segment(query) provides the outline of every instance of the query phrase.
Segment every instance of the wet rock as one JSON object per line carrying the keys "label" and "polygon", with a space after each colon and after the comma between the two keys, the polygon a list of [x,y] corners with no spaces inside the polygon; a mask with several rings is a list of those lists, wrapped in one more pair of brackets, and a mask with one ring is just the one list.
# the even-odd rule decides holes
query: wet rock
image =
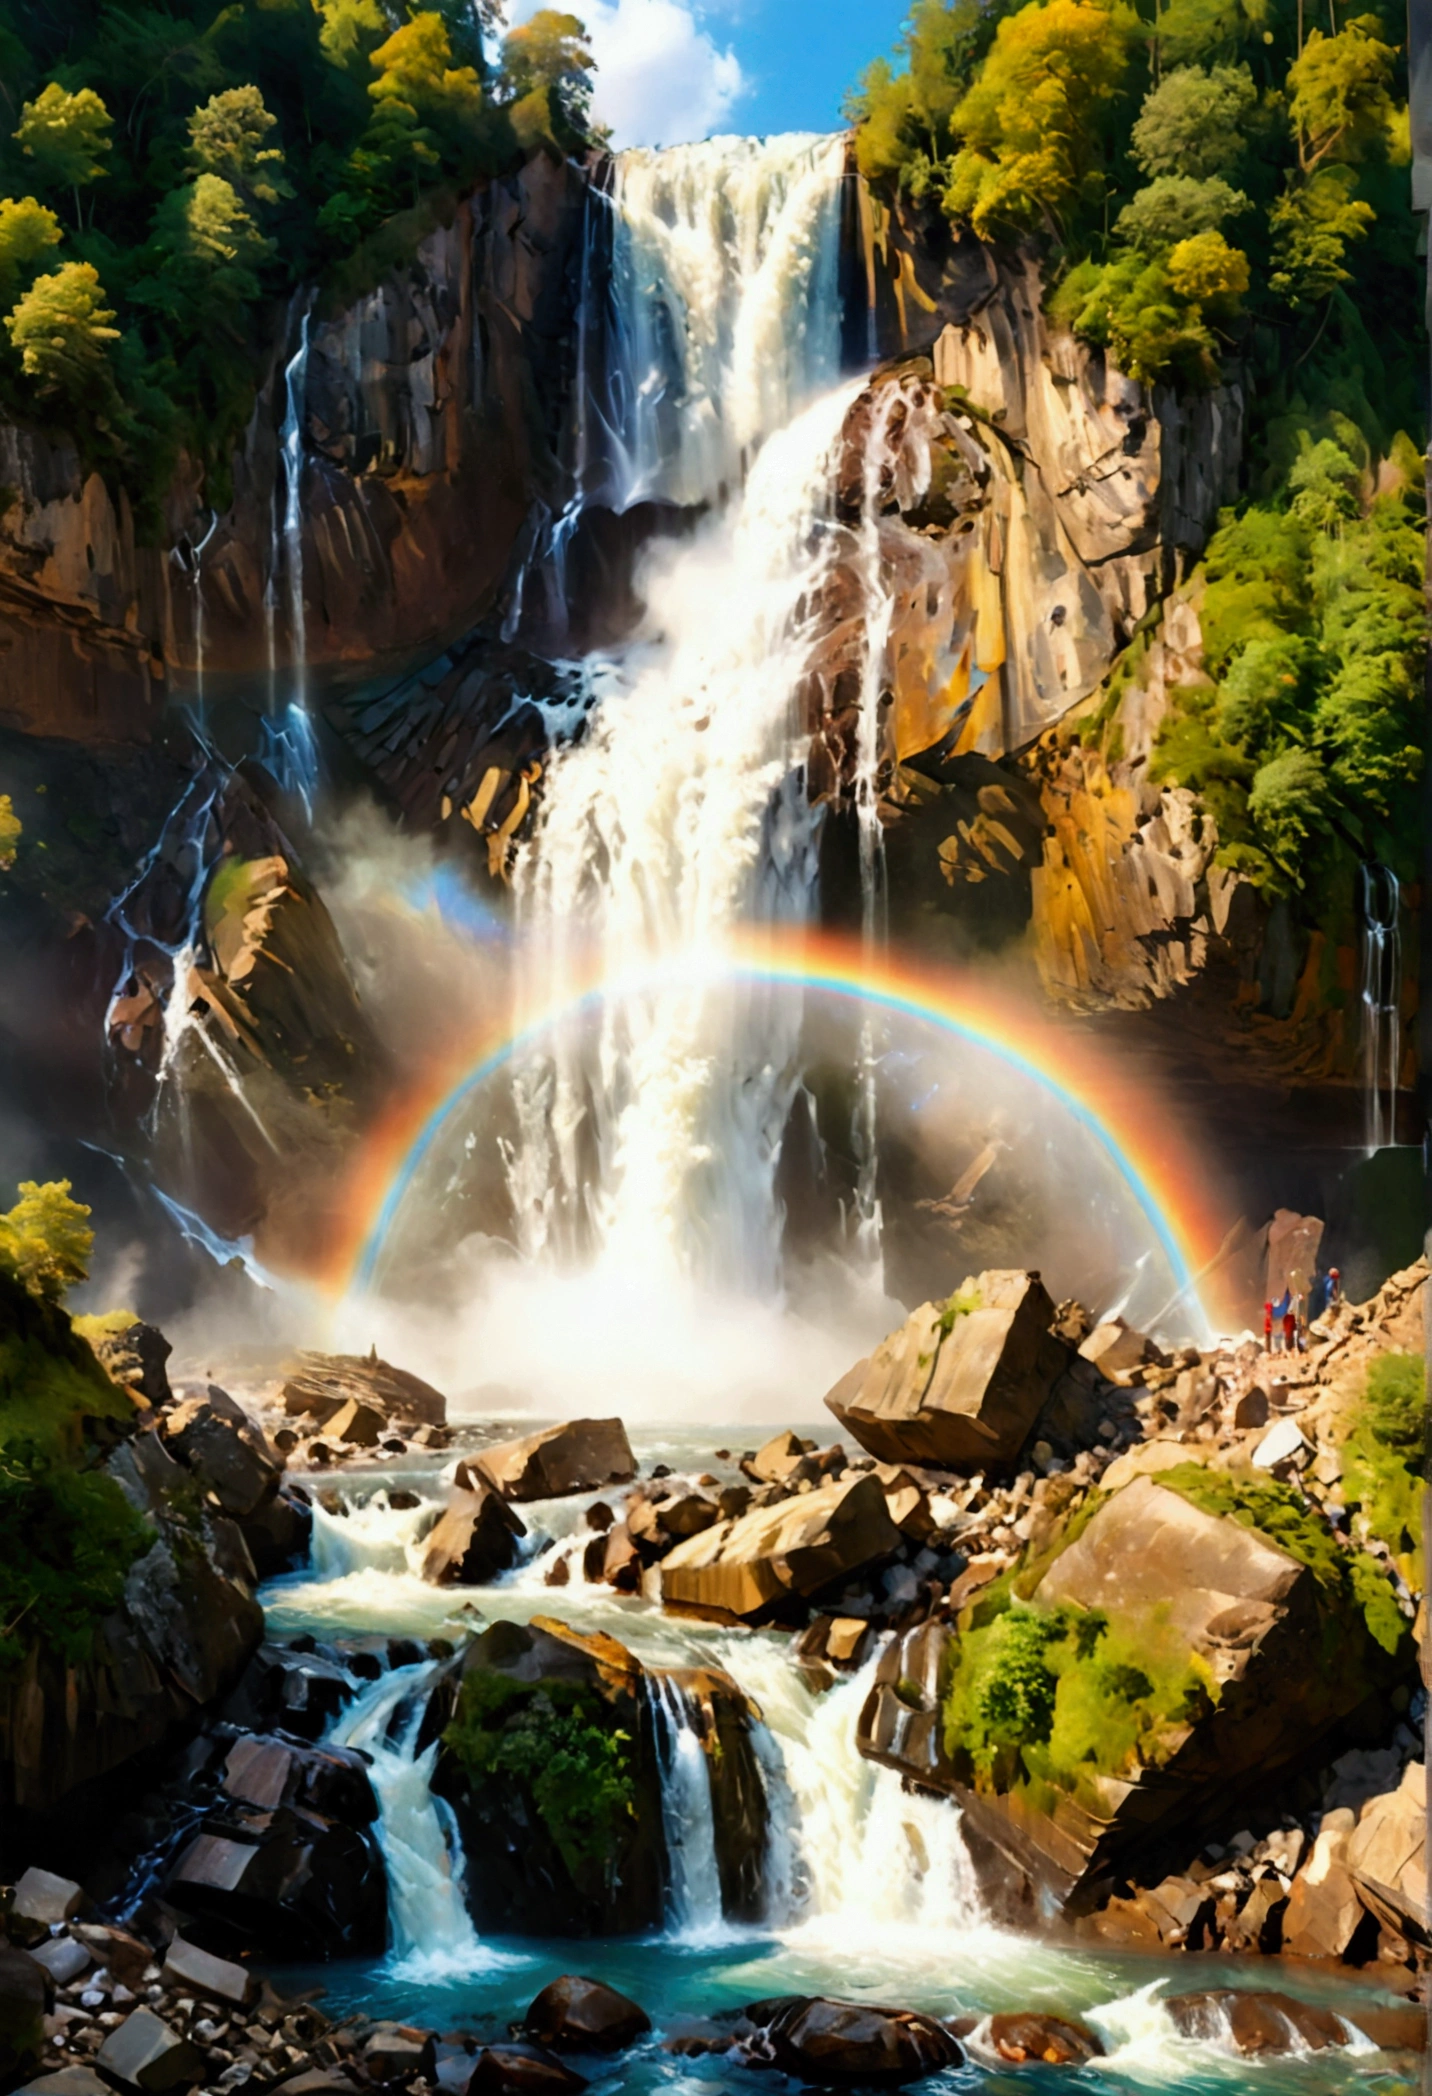
{"label": "wet rock", "polygon": [[1245,1902],[1224,1930],[1224,1947],[1233,1952],[1274,1954],[1282,1948],[1288,1897],[1276,1876],[1269,1876],[1256,1883]]}
{"label": "wet rock", "polygon": [[82,1923],[73,1925],[73,1932],[85,1945],[97,1963],[105,1967],[118,1983],[136,1991],[142,1983],[144,1972],[152,1961],[153,1954],[148,1945],[126,1931],[106,1925]]}
{"label": "wet rock", "polygon": [[635,1593],[640,1591],[645,1562],[638,1540],[627,1523],[615,1523],[604,1535],[597,1535],[586,1547],[583,1561],[584,1575],[589,1581],[602,1580],[620,1592]]}
{"label": "wet rock", "polygon": [[1306,1958],[1342,1959],[1364,1917],[1364,1909],[1347,1863],[1355,1816],[1349,1808],[1340,1808],[1324,1814],[1312,1851],[1293,1883],[1283,1923],[1283,1941],[1286,1952]]}
{"label": "wet rock", "polygon": [[312,1506],[295,1491],[281,1489],[243,1520],[241,1529],[257,1578],[264,1582],[306,1562],[311,1546]]}
{"label": "wet rock", "polygon": [[623,1424],[619,1418],[575,1420],[485,1449],[469,1468],[476,1468],[504,1498],[521,1502],[563,1496],[630,1481],[636,1474],[636,1466]]}
{"label": "wet rock", "polygon": [[379,1816],[366,1758],[356,1750],[337,1747],[302,1746],[291,1740],[248,1735],[235,1742],[225,1761],[221,1786],[228,1797],[264,1812],[289,1805],[357,1828],[373,1824]]}
{"label": "wet rock", "polygon": [[385,1430],[385,1415],[373,1406],[356,1399],[351,1399],[325,1420],[324,1431],[329,1439],[349,1446],[367,1448],[376,1447]]}
{"label": "wet rock", "polygon": [[86,2067],[67,2067],[40,2076],[27,2083],[18,2096],[112,2096],[111,2086]]}
{"label": "wet rock", "polygon": [[765,2060],[778,2069],[812,2085],[901,2086],[963,2062],[964,2052],[958,2040],[940,2022],[916,2012],[814,1997],[788,1997],[751,2005],[744,2013],[757,2032],[747,2043],[752,2060]]}
{"label": "wet rock", "polygon": [[656,1524],[662,1538],[680,1541],[704,1532],[715,1525],[721,1517],[717,1504],[701,1493],[684,1493],[663,1502],[655,1511]]}
{"label": "wet rock", "polygon": [[76,1882],[33,1866],[23,1873],[15,1887],[10,1911],[21,1920],[55,1926],[71,1920],[80,1910],[85,1901],[82,1887]]}
{"label": "wet rock", "polygon": [[784,1431],[771,1439],[752,1455],[742,1459],[740,1466],[745,1475],[760,1484],[789,1482],[799,1469],[813,1446],[790,1431]]}
{"label": "wet rock", "polygon": [[517,1562],[519,1540],[527,1530],[496,1490],[479,1481],[475,1490],[455,1489],[445,1510],[426,1541],[420,1568],[422,1579],[436,1585],[460,1584],[486,1585]]}
{"label": "wet rock", "polygon": [[431,2081],[436,2069],[435,2041],[432,2034],[417,2028],[381,2022],[373,2030],[364,2043],[362,2056],[364,2067],[370,2079],[381,2084],[404,2083],[419,2076]]}
{"label": "wet rock", "polygon": [[162,1984],[181,1994],[190,1994],[231,2007],[248,2008],[257,1999],[259,1988],[257,1979],[247,1968],[232,1961],[217,1957],[176,1935],[168,1946],[161,1974]]}
{"label": "wet rock", "polygon": [[57,1987],[67,1987],[92,1966],[94,1959],[85,1945],[72,1936],[60,1935],[37,1944],[29,1953],[50,1977]]}
{"label": "wet rock", "polygon": [[511,2040],[485,2047],[477,2056],[466,2086],[466,2096],[568,2096],[588,2086],[587,2080],[543,2045]]}
{"label": "wet rock", "polygon": [[832,1483],[772,1506],[756,1508],[732,1523],[722,1522],[679,1545],[662,1561],[659,1574],[663,1604],[668,1608],[722,1622],[760,1617],[791,1598],[810,1595],[892,1554],[901,1538],[889,1515],[881,1485],[873,1475],[866,1474],[847,1482]]}
{"label": "wet rock", "polygon": [[637,2003],[599,1981],[566,1974],[548,1984],[531,2003],[521,2026],[530,2039],[559,2051],[615,2051],[628,2047],[652,2028],[650,2017]]}
{"label": "wet rock", "polygon": [[863,1618],[821,1615],[814,1618],[796,1640],[794,1649],[798,1657],[807,1661],[826,1661],[830,1666],[856,1672],[868,1654],[873,1635],[871,1624]]}
{"label": "wet rock", "polygon": [[1286,2054],[1304,2049],[1318,2051],[1348,2044],[1350,2036],[1348,2025],[1330,2010],[1309,2005],[1277,1991],[1220,1989],[1169,1998],[1164,2007],[1180,2034],[1203,2042],[1221,2045],[1246,2056]]}
{"label": "wet rock", "polygon": [[222,1712],[228,1723],[262,1734],[277,1728],[316,1742],[357,1693],[356,1681],[342,1666],[317,1654],[278,1644],[263,1644],[255,1654]]}
{"label": "wet rock", "polygon": [[924,1462],[959,1469],[1014,1461],[1069,1356],[1065,1347],[1052,1333],[1055,1309],[1037,1274],[991,1269],[968,1281],[947,1304],[926,1303],[829,1393],[825,1403],[865,1450],[887,1463]]}
{"label": "wet rock", "polygon": [[[470,1642],[441,1693],[434,1695],[418,1741],[441,1738],[431,1787],[451,1804],[467,1855],[484,1859],[467,1879],[467,1900],[480,1931],[573,1937],[633,1933],[659,1926],[664,1910],[661,1787],[649,1697],[641,1664],[613,1637],[580,1634],[550,1617],[538,1616],[525,1626],[500,1620]],[[579,1742],[578,1764],[559,1791],[536,1784],[544,1751],[570,1753],[574,1729]],[[588,1791],[593,1750],[593,1733],[608,1743],[599,1753],[603,1783]]]}
{"label": "wet rock", "polygon": [[238,1802],[211,1817],[166,1873],[163,1896],[180,1913],[202,1921],[231,1945],[257,1944],[272,1956],[299,1958],[370,1954],[381,1950],[387,1941],[387,1880],[381,1850],[368,1825],[348,1825],[301,1806],[259,1807]]}
{"label": "wet rock", "polygon": [[0,2077],[7,2080],[27,2073],[39,2062],[44,2044],[44,2018],[52,1982],[42,1967],[24,1951],[0,1943]]}
{"label": "wet rock", "polygon": [[351,1401],[375,1410],[385,1422],[390,1419],[414,1420],[425,1426],[442,1427],[446,1420],[446,1399],[442,1394],[416,1376],[378,1358],[375,1351],[366,1357],[305,1352],[300,1355],[298,1368],[287,1378],[281,1393],[282,1408],[291,1419],[311,1415],[322,1428]]}
{"label": "wet rock", "polygon": [[110,2079],[157,2096],[176,2088],[193,2086],[204,2078],[204,2061],[195,2047],[149,2008],[137,2008],[107,2036],[96,2057],[96,2063]]}
{"label": "wet rock", "polygon": [[158,1327],[137,1320],[121,1330],[90,1336],[89,1342],[96,1356],[114,1380],[141,1395],[150,1406],[158,1409],[170,1404],[172,1395],[165,1366],[173,1348]]}
{"label": "wet rock", "polygon": [[1427,1792],[1425,1763],[1410,1761],[1397,1788],[1374,1797],[1363,1806],[1358,1823],[1347,1844],[1345,1863],[1362,1900],[1384,1925],[1413,1942],[1424,1945],[1429,1942],[1426,1848]]}
{"label": "wet rock", "polygon": [[685,1701],[687,1716],[706,1756],[723,1918],[729,1922],[759,1923],[768,1909],[766,1871],[769,1823],[766,1787],[751,1735],[761,1715],[730,1675],[712,1666],[664,1670],[664,1678]]}
{"label": "wet rock", "polygon": [[1095,2032],[1082,2023],[1048,2012],[1003,2012],[991,2016],[980,2032],[983,2046],[971,2050],[987,2048],[996,2058],[1013,2064],[1040,2063],[1055,2065],[1080,2065],[1103,2055],[1106,2049]]}
{"label": "wet rock", "polygon": [[1426,2009],[1420,2005],[1358,2005],[1347,2020],[1369,2041],[1384,2051],[1403,2050],[1424,2053],[1428,2048],[1428,2018]]}
{"label": "wet rock", "polygon": [[229,1515],[242,1519],[249,1517],[277,1491],[282,1465],[266,1458],[208,1398],[192,1398],[175,1405],[165,1414],[161,1431],[167,1451],[188,1468]]}

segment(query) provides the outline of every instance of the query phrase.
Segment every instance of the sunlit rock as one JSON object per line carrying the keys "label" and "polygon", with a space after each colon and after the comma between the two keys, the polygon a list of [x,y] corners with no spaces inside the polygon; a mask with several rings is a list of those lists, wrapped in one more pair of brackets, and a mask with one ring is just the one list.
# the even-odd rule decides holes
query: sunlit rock
{"label": "sunlit rock", "polygon": [[899,1546],[900,1533],[891,1520],[879,1480],[867,1473],[852,1481],[833,1483],[771,1506],[756,1508],[733,1522],[721,1522],[675,1547],[660,1563],[660,1597],[667,1608],[724,1622],[759,1617],[790,1598],[807,1596],[890,1555]]}
{"label": "sunlit rock", "polygon": [[495,1490],[479,1481],[475,1490],[457,1489],[426,1540],[420,1566],[421,1578],[433,1584],[486,1585],[517,1561],[518,1541],[527,1530]]}
{"label": "sunlit rock", "polygon": [[521,1502],[563,1496],[631,1480],[637,1468],[622,1421],[616,1418],[575,1420],[484,1449],[467,1467],[479,1471],[504,1498]]}

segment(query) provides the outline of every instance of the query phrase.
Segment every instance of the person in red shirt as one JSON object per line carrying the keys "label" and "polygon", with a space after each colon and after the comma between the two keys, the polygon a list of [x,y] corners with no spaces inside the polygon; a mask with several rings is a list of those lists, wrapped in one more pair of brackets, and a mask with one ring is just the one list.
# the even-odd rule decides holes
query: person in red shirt
{"label": "person in red shirt", "polygon": [[1271,1352],[1272,1348],[1273,1322],[1273,1306],[1271,1301],[1265,1301],[1264,1310],[1264,1334],[1265,1352]]}
{"label": "person in red shirt", "polygon": [[1288,1306],[1282,1319],[1283,1349],[1285,1353],[1295,1352],[1297,1343],[1297,1316],[1295,1300],[1289,1298]]}

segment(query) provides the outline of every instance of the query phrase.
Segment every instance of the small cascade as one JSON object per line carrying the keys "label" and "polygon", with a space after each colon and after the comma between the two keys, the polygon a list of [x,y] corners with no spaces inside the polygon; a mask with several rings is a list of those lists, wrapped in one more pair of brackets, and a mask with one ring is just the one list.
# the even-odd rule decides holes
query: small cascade
{"label": "small cascade", "polygon": [[711,1943],[725,1931],[708,1756],[695,1726],[691,1707],[680,1685],[668,1674],[653,1672],[649,1677],[661,1783],[663,1829],[668,1866],[667,1913],[669,1933],[681,1941]]}
{"label": "small cascade", "polygon": [[422,1983],[460,1977],[506,1962],[480,1941],[465,1905],[462,1888],[464,1864],[454,1825],[428,1787],[439,1744],[435,1739],[421,1754],[415,1751],[427,1703],[425,1691],[435,1678],[438,1662],[421,1662],[380,1675],[334,1723],[327,1744],[361,1749],[370,1759],[369,1773],[379,1808],[379,1834],[388,1874],[390,1925],[395,1976]]}
{"label": "small cascade", "polygon": [[361,1573],[400,1574],[417,1569],[414,1561],[421,1538],[437,1511],[433,1502],[424,1502],[413,1508],[393,1508],[385,1491],[380,1490],[361,1502],[343,1502],[344,1512],[335,1513],[316,1500],[313,1507],[310,1577],[319,1583],[342,1579]]}
{"label": "small cascade", "polygon": [[1361,996],[1365,1148],[1369,1155],[1397,1141],[1397,1101],[1401,1047],[1400,1010],[1402,972],[1399,881],[1388,867],[1369,862],[1360,866],[1359,894],[1363,933]]}
{"label": "small cascade", "polygon": [[723,1662],[763,1713],[768,1735],[779,1757],[782,1782],[767,1784],[771,1829],[768,1873],[774,1883],[784,1875],[790,1903],[786,1911],[773,1910],[771,1920],[835,1934],[852,1929],[960,1933],[982,1925],[982,1912],[955,1805],[937,1797],[906,1794],[896,1773],[859,1755],[855,1724],[874,1679],[876,1659],[817,1698],[806,1688],[778,1645],[755,1639],[728,1647]]}
{"label": "small cascade", "polygon": [[[283,480],[282,518],[275,506],[275,534],[266,607],[271,675],[269,716],[263,724],[260,758],[283,790],[300,798],[310,816],[318,780],[318,752],[309,711],[306,620],[303,574],[303,430],[312,302],[299,313],[299,343],[284,368],[285,410],[278,443]],[[274,579],[281,572],[284,578],[288,638],[292,669],[289,701],[281,707],[277,690]]]}

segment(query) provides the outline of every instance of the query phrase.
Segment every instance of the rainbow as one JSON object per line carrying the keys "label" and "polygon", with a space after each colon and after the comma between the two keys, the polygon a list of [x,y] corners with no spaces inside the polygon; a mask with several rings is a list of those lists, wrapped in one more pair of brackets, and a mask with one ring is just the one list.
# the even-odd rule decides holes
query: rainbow
{"label": "rainbow", "polygon": [[1074,1024],[1058,1024],[968,972],[926,964],[837,935],[767,928],[753,931],[701,963],[594,979],[517,1027],[496,1028],[444,1066],[432,1068],[385,1115],[367,1138],[339,1207],[346,1221],[333,1246],[327,1276],[339,1292],[371,1288],[387,1237],[415,1177],[455,1112],[483,1083],[557,1024],[603,1002],[671,983],[772,983],[826,992],[934,1025],[948,1035],[990,1052],[1061,1105],[1105,1153],[1132,1195],[1168,1261],[1178,1289],[1198,1304],[1198,1279],[1216,1259],[1225,1224],[1201,1160],[1179,1129],[1177,1115],[1153,1085],[1132,1075],[1126,1058],[1112,1058]]}

